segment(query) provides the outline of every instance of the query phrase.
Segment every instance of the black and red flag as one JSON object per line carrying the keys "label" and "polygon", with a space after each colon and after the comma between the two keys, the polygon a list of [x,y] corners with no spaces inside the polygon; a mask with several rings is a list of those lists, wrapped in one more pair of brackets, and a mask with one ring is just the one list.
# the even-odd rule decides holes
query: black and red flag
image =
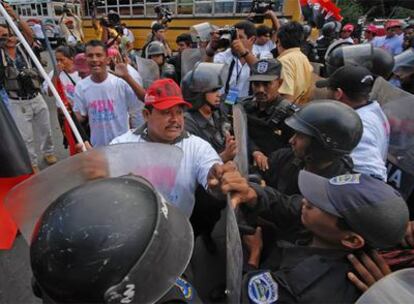
{"label": "black and red flag", "polygon": [[0,249],[11,249],[17,233],[17,227],[11,216],[4,206],[4,199],[7,194],[13,187],[29,177],[33,174],[30,158],[27,149],[19,131],[10,113],[6,107],[0,96],[0,183]]}

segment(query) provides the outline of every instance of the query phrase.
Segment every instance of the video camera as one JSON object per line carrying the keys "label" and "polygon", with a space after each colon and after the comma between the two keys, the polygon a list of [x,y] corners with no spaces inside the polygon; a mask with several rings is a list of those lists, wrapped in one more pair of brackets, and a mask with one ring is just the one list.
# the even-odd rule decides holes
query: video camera
{"label": "video camera", "polygon": [[172,19],[172,14],[168,7],[165,7],[161,5],[158,5],[154,7],[154,11],[157,15],[157,19],[162,21],[160,22],[163,24],[165,24],[171,22],[173,18]]}
{"label": "video camera", "polygon": [[264,21],[264,16],[265,12],[269,10],[273,10],[275,6],[275,3],[271,0],[253,0],[252,2],[251,9],[250,13],[254,13],[254,17],[249,17],[248,20],[254,23],[263,23]]}
{"label": "video camera", "polygon": [[220,28],[216,31],[220,37],[219,40],[218,44],[219,48],[225,48],[231,45],[232,41],[236,39],[237,39],[237,31],[235,27],[232,27],[226,26],[221,28]]}

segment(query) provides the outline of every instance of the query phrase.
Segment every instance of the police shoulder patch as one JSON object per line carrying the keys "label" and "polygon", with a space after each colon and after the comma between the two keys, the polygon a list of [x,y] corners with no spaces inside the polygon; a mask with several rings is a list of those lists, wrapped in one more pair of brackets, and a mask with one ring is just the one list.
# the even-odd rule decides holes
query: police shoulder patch
{"label": "police shoulder patch", "polygon": [[248,296],[251,302],[258,304],[268,304],[275,303],[278,299],[278,285],[274,280],[269,272],[263,272],[253,276],[249,279],[248,286]]}
{"label": "police shoulder patch", "polygon": [[194,296],[194,291],[192,285],[181,277],[178,277],[176,280],[175,284],[181,291],[183,295],[186,300],[192,300]]}
{"label": "police shoulder patch", "polygon": [[330,179],[329,182],[330,184],[335,185],[340,185],[355,184],[359,184],[360,182],[360,178],[361,174],[346,174],[344,175],[337,176],[335,177]]}

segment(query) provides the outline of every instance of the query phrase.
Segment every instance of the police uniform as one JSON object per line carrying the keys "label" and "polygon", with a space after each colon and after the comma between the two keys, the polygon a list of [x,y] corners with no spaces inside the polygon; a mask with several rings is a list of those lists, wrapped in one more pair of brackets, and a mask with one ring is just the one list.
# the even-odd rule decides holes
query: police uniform
{"label": "police uniform", "polygon": [[158,304],[187,303],[191,304],[192,303],[197,304],[202,302],[192,284],[183,275],[177,278],[175,283],[171,289],[157,302]]}
{"label": "police uniform", "polygon": [[248,133],[252,152],[256,151],[260,151],[269,156],[272,152],[284,147],[288,146],[288,142],[293,133],[284,123],[283,120],[291,114],[289,108],[291,104],[279,97],[273,102],[268,105],[264,110],[259,109],[257,104],[251,96],[242,101],[242,103],[246,112],[248,121]]}
{"label": "police uniform", "polygon": [[242,303],[260,304],[281,303],[354,303],[361,293],[356,288],[346,277],[346,273],[352,270],[351,264],[347,261],[346,256],[350,252],[346,250],[326,249],[300,246],[278,248],[278,253],[272,256],[276,265],[274,269],[251,271],[245,275],[242,288]]}

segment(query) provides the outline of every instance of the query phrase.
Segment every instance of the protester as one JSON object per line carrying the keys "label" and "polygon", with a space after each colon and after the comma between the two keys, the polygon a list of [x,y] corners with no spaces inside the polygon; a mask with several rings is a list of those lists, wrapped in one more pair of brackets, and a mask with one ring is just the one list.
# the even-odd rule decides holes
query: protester
{"label": "protester", "polygon": [[75,46],[79,43],[82,43],[84,40],[84,35],[82,27],[82,22],[81,18],[74,13],[70,12],[64,12],[59,22],[60,28],[64,35],[67,44],[71,46]]}
{"label": "protester", "polygon": [[[50,120],[48,107],[43,97],[39,92],[41,87],[40,76],[31,60],[29,56],[18,42],[18,38],[6,27],[0,25],[0,36],[7,39],[3,47],[0,48],[1,57],[0,64],[0,79],[2,87],[6,90],[11,107],[13,116],[20,132],[28,149],[34,171],[39,171],[38,162],[38,157],[36,152],[34,131],[37,131],[36,137],[39,137],[40,149],[47,164],[51,165],[57,162],[52,141]],[[18,22],[29,45],[33,44],[33,34],[28,24],[18,16],[8,4],[2,4],[13,19]]]}
{"label": "protester", "polygon": [[375,38],[377,34],[377,30],[378,30],[376,26],[371,24],[367,26],[364,32],[364,35],[365,39],[364,43],[373,43]]}
{"label": "protester", "polygon": [[219,37],[213,36],[212,40],[206,50],[206,62],[223,63],[229,65],[229,72],[223,92],[227,95],[226,100],[227,103],[234,104],[239,98],[243,98],[249,96],[249,84],[248,80],[250,73],[250,66],[254,64],[257,60],[257,59],[252,52],[252,50],[256,37],[256,29],[253,23],[249,21],[242,21],[234,25],[237,32],[237,38],[231,42],[231,48],[221,52],[216,53],[219,46],[218,41]]}
{"label": "protester", "polygon": [[354,170],[380,179],[386,182],[387,176],[387,170],[385,164],[387,157],[389,141],[390,127],[387,119],[378,102],[369,100],[369,94],[372,88],[374,81],[372,74],[365,67],[347,65],[338,69],[326,80],[321,80],[317,82],[317,87],[327,87],[333,99],[340,101],[354,108],[361,118],[363,125],[363,134],[360,142],[351,154],[354,164]]}
{"label": "protester", "polygon": [[352,45],[354,42],[351,36],[352,36],[353,32],[354,32],[355,28],[353,24],[347,23],[349,24],[344,25],[341,30],[340,35],[340,39],[344,41],[350,42]]}
{"label": "protester", "polygon": [[123,31],[123,36],[127,38],[129,43],[133,45],[134,45],[135,39],[135,37],[132,31],[129,29],[128,28],[126,23],[122,23]]}
{"label": "protester", "polygon": [[131,142],[155,142],[175,145],[183,150],[183,157],[179,171],[175,187],[171,196],[167,198],[174,205],[180,208],[185,215],[190,217],[194,207],[194,195],[198,183],[207,190],[207,174],[214,174],[222,162],[216,151],[204,140],[196,136],[189,134],[184,128],[184,108],[192,106],[184,100],[180,89],[176,83],[170,79],[162,79],[154,82],[147,90],[143,115],[146,123],[141,127],[130,131],[112,140],[111,144],[115,144]]}
{"label": "protester", "polygon": [[140,110],[142,107],[137,97],[136,91],[143,90],[134,80],[129,73],[125,64],[117,64],[118,69],[115,69],[115,73],[121,77],[110,74],[107,69],[108,58],[106,45],[97,40],[93,40],[86,43],[86,58],[91,71],[91,75],[81,81],[76,85],[74,102],[74,110],[80,122],[88,119],[91,132],[91,144],[96,147],[106,145],[115,137],[124,133],[130,128],[138,127],[143,122]]}
{"label": "protester", "polygon": [[257,37],[252,50],[253,53],[258,59],[271,58],[273,57],[271,51],[277,47],[275,43],[276,39],[276,33],[279,29],[280,25],[279,21],[274,11],[270,10],[267,10],[264,15],[270,17],[272,24],[272,28],[270,28],[265,25],[260,25],[257,29]]}
{"label": "protester", "polygon": [[291,22],[281,26],[277,34],[277,46],[279,55],[277,59],[282,63],[282,70],[281,77],[283,81],[279,89],[279,93],[286,99],[297,104],[303,104],[308,102],[312,84],[312,73],[313,69],[307,57],[299,50],[304,37],[302,25],[296,22]]}
{"label": "protester", "polygon": [[395,56],[399,54],[403,51],[403,41],[402,37],[401,37],[396,34],[396,30],[397,28],[401,28],[401,25],[399,21],[388,21],[385,25],[386,35],[382,37],[376,37],[373,43],[375,47],[379,47],[384,49],[390,53],[391,55]]}

